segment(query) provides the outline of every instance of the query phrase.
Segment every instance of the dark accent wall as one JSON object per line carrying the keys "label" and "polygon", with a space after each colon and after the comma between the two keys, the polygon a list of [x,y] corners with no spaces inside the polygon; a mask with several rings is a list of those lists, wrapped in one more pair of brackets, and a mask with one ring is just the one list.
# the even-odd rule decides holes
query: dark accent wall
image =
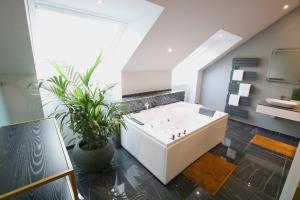
{"label": "dark accent wall", "polygon": [[257,57],[262,60],[256,70],[257,74],[257,80],[253,84],[253,94],[251,97],[251,106],[247,109],[249,114],[248,118],[232,117],[233,119],[281,133],[294,136],[300,138],[300,123],[278,118],[272,118],[269,116],[258,113],[256,113],[256,107],[258,102],[268,97],[279,98],[283,95],[286,96],[291,96],[293,88],[300,87],[300,85],[295,85],[270,82],[266,81],[266,76],[270,60],[272,50],[278,48],[300,48],[300,6],[289,14],[275,23],[265,30],[261,32],[244,44],[228,54],[220,60],[204,70],[203,74],[202,87],[200,95],[201,104],[208,107],[219,110],[224,110],[225,106],[232,65],[232,59],[238,57]]}

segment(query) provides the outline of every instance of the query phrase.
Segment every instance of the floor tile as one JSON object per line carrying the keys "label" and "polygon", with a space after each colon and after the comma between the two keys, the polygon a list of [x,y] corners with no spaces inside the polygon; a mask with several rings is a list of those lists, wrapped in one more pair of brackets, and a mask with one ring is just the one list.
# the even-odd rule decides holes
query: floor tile
{"label": "floor tile", "polygon": [[228,123],[226,134],[227,137],[236,139],[237,140],[241,142],[248,143],[249,143],[254,136],[253,129],[254,131],[255,127],[239,122],[231,120],[229,120]]}
{"label": "floor tile", "polygon": [[231,177],[225,184],[214,198],[220,200],[271,200],[272,198],[266,195],[265,194],[255,190],[256,189],[252,187],[245,184],[239,180],[232,177]]}
{"label": "floor tile", "polygon": [[284,168],[284,169],[281,180],[280,179],[280,184],[279,189],[276,195],[277,199],[279,199],[281,193],[285,183],[286,179],[292,163],[292,159],[288,158],[286,158],[286,162]]}
{"label": "floor tile", "polygon": [[237,179],[238,179],[246,185],[250,186],[263,193],[271,197],[275,198],[280,186],[280,180],[281,180],[285,165],[285,159],[254,145],[250,145],[248,149],[245,152],[244,156],[238,164],[238,166],[232,176]]}
{"label": "floor tile", "polygon": [[[292,161],[291,159],[287,157],[249,143],[256,133],[294,145],[298,143],[298,139],[282,135],[235,121],[229,120],[225,138],[222,143],[210,150],[214,154],[238,166],[231,176],[215,196],[211,196],[199,186],[188,179],[181,173],[167,185],[163,184],[155,177],[140,163],[123,148],[115,149],[115,153],[111,165],[100,173],[91,174],[82,172],[73,161],[79,191],[86,200],[119,199],[142,200],[146,199],[155,200],[210,200],[214,199],[221,200],[225,199],[232,200],[261,200],[278,199],[282,189]],[[68,152],[72,161],[72,150],[68,150]]]}
{"label": "floor tile", "polygon": [[185,199],[198,187],[197,184],[196,184],[192,182],[182,174],[180,174],[171,181],[167,186],[167,188],[175,193],[176,195],[177,196],[183,199]]}
{"label": "floor tile", "polygon": [[227,138],[227,141],[230,141],[230,144],[221,143],[209,151],[220,157],[235,164],[237,164],[243,156],[244,152],[248,145],[247,143],[239,142],[236,140]]}

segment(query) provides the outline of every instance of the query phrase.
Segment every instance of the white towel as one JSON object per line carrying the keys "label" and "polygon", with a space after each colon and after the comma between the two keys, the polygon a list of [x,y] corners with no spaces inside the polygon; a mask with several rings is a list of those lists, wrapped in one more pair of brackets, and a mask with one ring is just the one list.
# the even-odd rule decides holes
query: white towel
{"label": "white towel", "polygon": [[240,83],[239,86],[239,93],[238,93],[239,95],[244,97],[248,97],[250,92],[251,84]]}
{"label": "white towel", "polygon": [[239,102],[240,96],[239,95],[231,94],[230,95],[229,99],[228,104],[234,106],[239,106]]}
{"label": "white towel", "polygon": [[237,81],[242,81],[243,79],[244,70],[234,70],[233,73],[232,80]]}

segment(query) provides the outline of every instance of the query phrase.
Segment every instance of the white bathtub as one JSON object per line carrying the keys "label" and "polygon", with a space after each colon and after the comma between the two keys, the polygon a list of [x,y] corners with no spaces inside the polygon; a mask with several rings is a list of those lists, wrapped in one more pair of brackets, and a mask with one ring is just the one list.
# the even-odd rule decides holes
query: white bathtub
{"label": "white bathtub", "polygon": [[[129,152],[164,184],[166,184],[202,155],[221,142],[225,135],[228,116],[226,113],[217,111],[211,117],[205,115],[199,114],[200,105],[192,104],[184,102],[179,102],[154,108],[137,113],[128,115],[125,119],[126,120],[127,130],[121,129],[121,145]],[[131,117],[143,123],[143,126],[132,120]]]}

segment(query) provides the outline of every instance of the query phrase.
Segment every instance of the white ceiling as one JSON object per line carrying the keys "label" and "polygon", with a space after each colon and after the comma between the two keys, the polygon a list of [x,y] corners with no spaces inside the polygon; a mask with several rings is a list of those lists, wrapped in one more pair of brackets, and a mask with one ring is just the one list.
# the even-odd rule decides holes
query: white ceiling
{"label": "white ceiling", "polygon": [[[170,70],[183,60],[219,29],[223,29],[227,31],[242,37],[244,42],[268,26],[300,4],[300,0],[196,0],[149,0],[151,2],[165,7],[164,11],[133,55],[123,70]],[[24,1],[22,0],[4,0],[0,2],[0,25],[1,29],[0,46],[0,73],[35,73],[34,63],[27,22]],[[90,13],[97,12],[128,21],[134,20],[147,11],[142,6],[148,1],[141,0],[104,0],[105,2],[101,7],[95,4],[96,0],[46,0],[46,1],[59,3],[86,11]],[[289,8],[286,12],[281,8],[285,4],[289,4]],[[167,48],[172,46],[173,52],[168,54]]]}
{"label": "white ceiling", "polygon": [[[164,11],[148,33],[123,70],[127,71],[142,70],[170,70],[183,60],[212,35],[220,29],[230,32],[243,38],[239,45],[255,35],[270,25],[296,7],[300,4],[300,0],[148,0],[165,7]],[[283,11],[282,6],[289,3],[289,8]],[[170,46],[173,50],[171,54],[167,50]]]}
{"label": "white ceiling", "polygon": [[27,23],[26,16],[24,1],[20,0],[2,0],[0,3],[0,27],[1,31],[0,38],[0,74],[35,73],[33,57],[30,40],[29,31]]}

